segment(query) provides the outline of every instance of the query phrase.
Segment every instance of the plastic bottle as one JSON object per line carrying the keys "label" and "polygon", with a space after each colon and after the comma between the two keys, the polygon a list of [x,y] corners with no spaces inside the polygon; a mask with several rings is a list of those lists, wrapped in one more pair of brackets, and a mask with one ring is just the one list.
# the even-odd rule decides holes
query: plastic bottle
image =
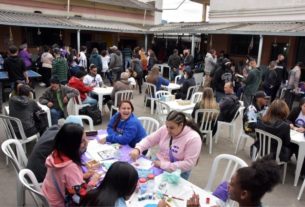
{"label": "plastic bottle", "polygon": [[154,192],[154,188],[155,182],[154,178],[155,178],[154,174],[148,174],[147,179],[147,187],[149,192],[152,193]]}
{"label": "plastic bottle", "polygon": [[139,188],[140,194],[142,194],[146,193],[148,186],[147,187],[147,182],[146,178],[140,178],[139,181]]}

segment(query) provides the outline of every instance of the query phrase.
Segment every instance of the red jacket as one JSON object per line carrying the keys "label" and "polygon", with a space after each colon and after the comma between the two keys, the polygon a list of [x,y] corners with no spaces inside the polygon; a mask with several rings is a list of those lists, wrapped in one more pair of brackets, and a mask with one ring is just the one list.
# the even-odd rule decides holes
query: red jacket
{"label": "red jacket", "polygon": [[93,90],[93,87],[88,86],[84,85],[83,81],[78,78],[73,76],[69,81],[68,85],[73,88],[77,89],[79,91],[81,100],[83,101],[85,100],[87,96],[86,93],[87,93]]}

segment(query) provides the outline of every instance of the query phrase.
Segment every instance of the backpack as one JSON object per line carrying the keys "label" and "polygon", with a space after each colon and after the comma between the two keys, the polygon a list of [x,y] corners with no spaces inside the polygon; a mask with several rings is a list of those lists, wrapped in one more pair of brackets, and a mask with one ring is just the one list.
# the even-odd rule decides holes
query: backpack
{"label": "backpack", "polygon": [[[102,123],[102,114],[98,107],[96,106],[87,106],[89,107],[85,107],[82,111],[81,109],[80,114],[86,115],[92,118],[94,126],[95,125],[97,125]],[[88,124],[87,122],[89,121],[84,120],[85,123]]]}

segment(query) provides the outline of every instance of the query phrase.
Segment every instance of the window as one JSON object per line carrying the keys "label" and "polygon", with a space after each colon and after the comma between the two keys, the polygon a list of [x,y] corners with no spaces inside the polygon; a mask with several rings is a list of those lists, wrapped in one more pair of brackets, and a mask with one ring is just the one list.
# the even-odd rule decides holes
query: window
{"label": "window", "polygon": [[[259,38],[259,36],[241,35],[231,35],[231,39],[230,52],[232,55],[246,55],[257,56],[258,52]],[[253,45],[252,49],[250,49],[251,41],[253,36]]]}

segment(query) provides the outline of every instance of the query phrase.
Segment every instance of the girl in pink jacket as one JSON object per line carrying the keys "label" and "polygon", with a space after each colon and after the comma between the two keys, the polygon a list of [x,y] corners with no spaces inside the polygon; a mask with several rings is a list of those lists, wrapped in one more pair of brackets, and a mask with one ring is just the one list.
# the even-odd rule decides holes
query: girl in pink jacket
{"label": "girl in pink jacket", "polygon": [[79,203],[81,197],[85,196],[86,192],[87,185],[84,181],[84,175],[81,169],[81,154],[86,151],[87,146],[87,142],[83,127],[77,124],[69,123],[62,126],[55,138],[53,152],[46,158],[47,173],[42,185],[42,191],[51,207],[61,207],[65,206],[65,203]]}
{"label": "girl in pink jacket", "polygon": [[156,155],[158,160],[154,161],[154,166],[165,170],[171,172],[180,169],[182,172],[181,177],[188,179],[192,168],[197,164],[198,159],[200,155],[202,142],[199,129],[194,123],[186,119],[186,116],[182,112],[172,111],[168,114],[166,121],[166,125],[161,127],[157,131],[150,135],[146,137],[140,142],[136,145],[134,150],[131,151],[130,155],[133,160],[137,159],[142,152],[156,145],[159,145],[159,150]]}

